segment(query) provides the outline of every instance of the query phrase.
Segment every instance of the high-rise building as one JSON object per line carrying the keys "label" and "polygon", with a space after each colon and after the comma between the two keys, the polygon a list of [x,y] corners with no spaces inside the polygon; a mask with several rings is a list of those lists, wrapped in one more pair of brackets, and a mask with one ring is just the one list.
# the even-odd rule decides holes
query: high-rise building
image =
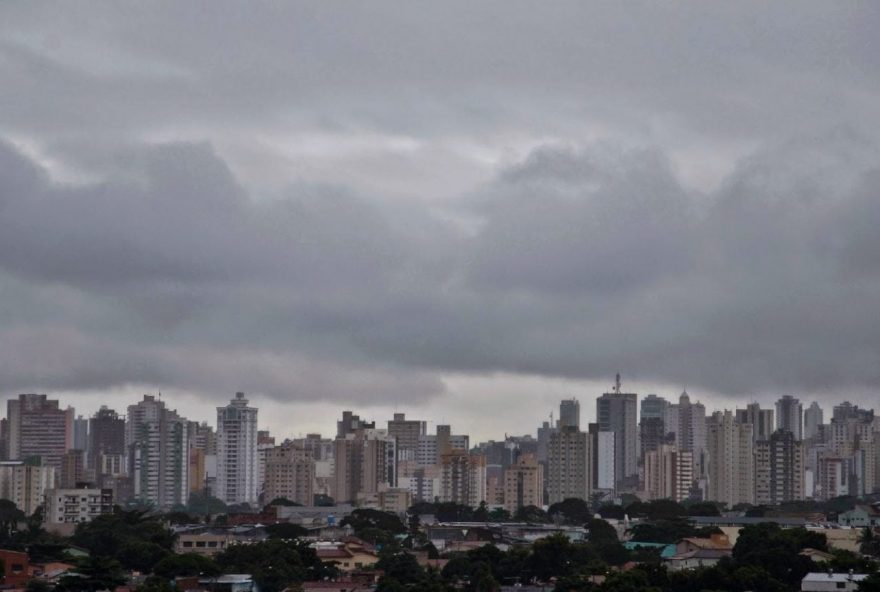
{"label": "high-rise building", "polygon": [[667,410],[670,404],[666,399],[655,394],[650,394],[642,398],[640,405],[640,421],[651,418],[659,418],[665,422]]}
{"label": "high-rise building", "polygon": [[5,461],[0,463],[0,499],[6,499],[12,501],[22,512],[28,516],[32,515],[44,502],[45,492],[55,486],[55,467],[41,466],[30,461]]}
{"label": "high-rise building", "polygon": [[217,475],[214,495],[228,504],[257,502],[259,494],[258,471],[258,435],[257,422],[258,410],[250,405],[243,392],[238,392],[226,407],[217,407]]}
{"label": "high-rise building", "polygon": [[266,472],[264,502],[268,503],[278,498],[284,498],[303,505],[312,505],[314,494],[315,463],[310,449],[305,446],[302,440],[293,442],[289,440],[268,450],[266,458]]}
{"label": "high-rise building", "polygon": [[[119,458],[124,458],[126,450],[125,443],[125,419],[119,416],[117,412],[102,405],[99,410],[89,419],[89,440],[87,460],[87,467],[94,472],[96,483],[100,485],[105,474],[102,470],[102,456],[109,455]],[[120,472],[125,473],[124,465]]]}
{"label": "high-rise building", "polygon": [[592,488],[592,457],[590,443],[590,435],[573,427],[564,427],[551,434],[548,448],[547,477],[548,502],[552,504],[571,498],[589,499]]}
{"label": "high-rise building", "polygon": [[187,503],[189,491],[189,457],[188,422],[175,411],[166,408],[164,402],[150,395],[144,395],[143,401],[128,407],[128,420],[126,424],[126,437],[130,441],[129,456],[129,465],[132,481],[132,495],[139,501],[151,504],[159,508],[167,508],[174,505]]}
{"label": "high-rise building", "polygon": [[70,489],[79,487],[82,484],[89,481],[86,477],[85,456],[85,451],[73,449],[66,452],[62,458],[62,462],[58,482],[62,488]]}
{"label": "high-rise building", "polygon": [[805,453],[803,442],[796,439],[793,431],[780,429],[773,433],[768,440],[758,441],[755,446],[755,503],[763,505],[775,505],[785,502],[804,500],[804,469]]}
{"label": "high-rise building", "polygon": [[742,424],[749,424],[753,426],[752,429],[753,442],[760,440],[767,440],[775,430],[774,413],[773,409],[761,409],[759,403],[755,402],[747,405],[745,409],[738,409],[736,412],[736,422]]}
{"label": "high-rise building", "polygon": [[824,414],[822,409],[817,402],[814,401],[804,413],[804,434],[803,436],[805,440],[815,438],[819,432],[819,426],[823,424],[824,418]]}
{"label": "high-rise building", "polygon": [[475,508],[487,499],[487,479],[485,459],[484,455],[474,454],[459,450],[455,450],[449,453],[441,455],[440,464],[440,501],[464,505]]}
{"label": "high-rise building", "polygon": [[580,404],[577,399],[571,398],[560,402],[560,410],[558,423],[558,427],[574,427],[580,430]]}
{"label": "high-rise building", "polygon": [[754,478],[754,446],[752,433],[753,425],[749,423],[739,423],[734,420],[734,415],[728,411],[714,413],[707,425],[708,477],[708,498],[713,501],[724,502],[730,507],[742,503],[753,504],[755,499]]}
{"label": "high-rise building", "polygon": [[803,439],[803,412],[802,405],[799,400],[789,395],[785,395],[776,402],[776,429],[788,431],[794,435],[795,440],[799,441]]}
{"label": "high-rise building", "polygon": [[644,458],[644,470],[645,490],[648,495],[648,499],[671,499],[681,502],[689,498],[691,487],[694,481],[694,459],[692,451],[679,451],[675,446],[663,445],[656,449],[646,452]]}
{"label": "high-rise building", "polygon": [[467,451],[470,449],[469,440],[469,436],[463,435],[451,434],[451,427],[447,425],[438,425],[436,428],[436,434],[427,434],[419,437],[418,447],[416,457],[416,463],[423,466],[434,465],[439,465],[440,457],[442,453],[449,453],[453,451]]}
{"label": "high-rise building", "polygon": [[335,440],[335,458],[332,491],[336,502],[349,502],[357,500],[358,496],[376,493],[380,490],[396,486],[396,477],[397,459],[395,438],[388,435],[386,431],[372,428],[356,428]]}
{"label": "high-rise building", "polygon": [[397,446],[398,460],[415,460],[417,456],[420,437],[426,435],[426,422],[418,420],[407,420],[404,413],[395,413],[392,420],[389,420],[387,429],[389,436],[396,438]]}
{"label": "high-rise building", "polygon": [[48,466],[60,472],[62,457],[73,445],[74,408],[61,409],[57,400],[51,400],[44,394],[21,394],[15,399],[9,400],[7,404],[7,430],[8,440],[7,447],[9,459],[22,460],[39,457],[43,466]]}
{"label": "high-rise building", "polygon": [[606,494],[613,493],[615,486],[615,436],[614,432],[601,431],[598,424],[593,423],[588,426],[590,439],[591,463],[590,467],[591,477],[591,486],[594,491],[599,491]]}
{"label": "high-rise building", "polygon": [[620,391],[619,374],[618,379],[613,391],[609,393],[605,393],[597,399],[597,421],[601,431],[615,433],[615,485],[619,486],[638,478],[637,457],[638,459],[637,398],[636,393],[624,393]]}
{"label": "high-rise building", "polygon": [[504,473],[503,496],[503,504],[506,510],[512,515],[522,507],[531,506],[541,507],[543,503],[543,492],[544,486],[543,465],[538,462],[536,456],[532,454],[526,454],[519,457],[515,463],[507,468]]}
{"label": "high-rise building", "polygon": [[89,441],[89,420],[80,415],[73,420],[73,437],[72,448],[83,451],[84,453],[88,453]]}
{"label": "high-rise building", "polygon": [[695,465],[695,474],[699,477],[705,476],[707,468],[706,455],[707,440],[706,425],[706,411],[704,406],[701,402],[692,403],[687,392],[683,391],[680,396],[678,405],[679,413],[679,430],[676,436],[676,444],[678,449],[683,452],[692,452]]}

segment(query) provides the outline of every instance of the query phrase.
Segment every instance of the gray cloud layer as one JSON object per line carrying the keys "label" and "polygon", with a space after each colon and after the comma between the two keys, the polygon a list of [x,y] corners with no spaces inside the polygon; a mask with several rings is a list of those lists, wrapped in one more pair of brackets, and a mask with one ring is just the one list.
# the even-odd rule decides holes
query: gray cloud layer
{"label": "gray cloud layer", "polygon": [[215,394],[243,386],[281,400],[390,401],[444,397],[444,374],[505,372],[601,380],[621,368],[648,380],[729,394],[880,387],[880,210],[878,10],[869,5],[679,6],[557,4],[537,14],[528,4],[422,4],[349,6],[345,11],[322,2],[260,12],[224,4],[104,5],[90,15],[63,5],[24,3],[0,7],[0,84],[15,91],[0,94],[0,326],[0,389],[103,390],[134,382]]}

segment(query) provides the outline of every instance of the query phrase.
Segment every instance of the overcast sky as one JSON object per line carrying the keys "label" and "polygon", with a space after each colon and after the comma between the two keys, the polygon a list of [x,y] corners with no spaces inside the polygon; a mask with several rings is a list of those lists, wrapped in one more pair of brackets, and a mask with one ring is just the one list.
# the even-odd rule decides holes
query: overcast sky
{"label": "overcast sky", "polygon": [[0,393],[49,392],[87,414],[102,402],[121,409],[145,392],[157,392],[193,419],[215,419],[213,408],[243,389],[261,409],[261,424],[281,437],[317,430],[330,434],[343,407],[383,423],[394,408],[484,438],[532,431],[564,397],[579,397],[586,421],[594,415],[594,399],[622,372],[625,389],[676,396],[684,388],[712,409],[791,394],[805,401],[877,403],[880,375],[880,6],[872,2],[328,2],[285,4],[226,2],[3,2],[0,6]]}

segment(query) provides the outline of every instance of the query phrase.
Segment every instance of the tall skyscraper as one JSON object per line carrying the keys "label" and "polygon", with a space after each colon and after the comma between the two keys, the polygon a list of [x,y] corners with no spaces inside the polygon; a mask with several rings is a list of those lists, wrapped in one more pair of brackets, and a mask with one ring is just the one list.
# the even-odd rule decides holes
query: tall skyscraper
{"label": "tall skyscraper", "polygon": [[799,400],[789,395],[785,395],[776,402],[776,429],[788,431],[794,435],[795,440],[799,441],[803,439],[803,411],[802,406]]}
{"label": "tall skyscraper", "polygon": [[159,508],[167,508],[177,504],[187,504],[189,491],[189,459],[188,422],[175,411],[166,408],[164,402],[150,395],[144,395],[143,401],[128,407],[128,420],[126,424],[126,435],[130,442],[129,453],[129,466],[134,497],[142,502],[149,503]]}
{"label": "tall skyscraper", "polygon": [[79,416],[73,420],[73,439],[72,448],[87,453],[89,445],[89,419]]}
{"label": "tall skyscraper", "polygon": [[606,494],[614,493],[615,485],[615,432],[601,431],[599,424],[593,423],[588,425],[590,456],[591,489]]}
{"label": "tall skyscraper", "polygon": [[775,430],[774,413],[773,409],[761,409],[759,403],[755,402],[747,405],[745,409],[738,409],[736,412],[736,422],[742,424],[749,424],[753,426],[752,431],[753,441],[763,440],[767,440]]}
{"label": "tall skyscraper", "polygon": [[771,505],[804,499],[804,449],[803,442],[796,439],[793,431],[780,429],[772,434],[768,440],[758,441],[755,446],[755,500],[756,504]]}
{"label": "tall skyscraper", "polygon": [[654,394],[649,394],[641,400],[639,432],[641,454],[657,449],[666,442],[666,416],[669,405],[665,399]]}
{"label": "tall skyscraper", "polygon": [[589,434],[581,431],[574,427],[569,426],[558,430],[550,436],[547,465],[548,475],[547,479],[548,501],[551,505],[567,498],[574,498],[589,499],[592,488],[592,458]]}
{"label": "tall skyscraper", "polygon": [[816,437],[819,432],[819,426],[823,424],[824,420],[824,414],[822,409],[817,402],[814,401],[804,413],[804,439],[811,439]]}
{"label": "tall skyscraper", "polygon": [[125,455],[125,419],[119,416],[117,412],[102,405],[99,410],[89,419],[89,442],[87,460],[87,466],[94,471],[96,480],[99,485],[102,479],[102,455],[112,455],[122,459]]}
{"label": "tall skyscraper", "polygon": [[60,409],[58,400],[51,400],[44,394],[23,394],[7,402],[7,447],[9,458],[15,460],[22,460],[39,457],[43,465],[60,471],[63,456],[73,445],[74,408]]}
{"label": "tall skyscraper", "polygon": [[650,418],[659,418],[665,421],[667,410],[670,404],[666,399],[655,394],[650,394],[642,398],[640,406],[640,421]]}
{"label": "tall skyscraper", "polygon": [[560,428],[567,427],[574,427],[580,430],[580,405],[577,399],[574,398],[561,401],[560,406],[559,422],[558,425]]}
{"label": "tall skyscraper", "polygon": [[638,459],[637,398],[636,393],[624,393],[620,391],[620,377],[618,374],[616,384],[612,392],[604,394],[597,399],[597,421],[602,432],[615,432],[615,485],[619,486],[638,478],[637,457]]}
{"label": "tall skyscraper", "polygon": [[250,405],[243,392],[237,392],[229,405],[217,408],[217,474],[215,496],[228,504],[257,502],[260,484],[258,482],[258,429],[257,422],[258,410]]}
{"label": "tall skyscraper", "polygon": [[755,496],[754,481],[754,446],[752,433],[753,425],[749,423],[737,423],[731,411],[715,412],[707,425],[708,473],[708,498],[713,501],[724,502],[730,507],[742,503],[754,503]]}

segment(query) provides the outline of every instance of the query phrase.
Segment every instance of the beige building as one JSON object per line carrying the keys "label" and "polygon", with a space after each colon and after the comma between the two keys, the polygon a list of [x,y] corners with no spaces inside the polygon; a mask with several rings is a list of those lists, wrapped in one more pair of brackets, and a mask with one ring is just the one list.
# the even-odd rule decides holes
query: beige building
{"label": "beige building", "polygon": [[753,437],[752,433],[753,425],[749,423],[737,423],[732,412],[726,411],[714,413],[707,425],[708,471],[708,499],[727,503],[730,507],[742,503],[755,504],[755,471]]}
{"label": "beige building", "polygon": [[453,451],[440,457],[440,501],[461,504],[475,508],[482,502],[486,501],[486,488],[487,484],[486,469],[486,459],[484,455],[472,454],[462,451]]}
{"label": "beige building", "polygon": [[551,434],[548,445],[547,477],[548,499],[549,504],[556,503],[568,498],[589,499],[592,489],[593,474],[592,465],[593,460],[590,442],[590,434],[583,432],[572,426],[566,426]]}
{"label": "beige building", "polygon": [[512,514],[521,508],[527,506],[534,506],[541,507],[543,503],[544,471],[543,467],[537,460],[537,456],[530,454],[524,454],[517,459],[516,463],[506,469],[504,473],[503,498],[503,504],[505,509]]}
{"label": "beige building", "polygon": [[28,464],[21,461],[2,461],[0,465],[0,499],[6,499],[15,503],[19,510],[30,516],[37,508],[43,504],[46,491],[55,487],[55,468],[50,466],[43,466]]}
{"label": "beige building", "polygon": [[689,497],[690,489],[694,481],[694,451],[681,451],[677,447],[668,445],[661,445],[658,449],[649,451],[644,454],[644,486],[648,500],[661,499],[672,499],[679,502],[683,501]]}
{"label": "beige building", "polygon": [[282,444],[265,451],[266,457],[264,493],[264,502],[268,503],[277,498],[285,498],[306,506],[312,505],[314,497],[315,463],[312,457],[312,451],[304,446],[302,442],[286,441]]}
{"label": "beige building", "polygon": [[356,500],[359,495],[375,493],[383,489],[396,486],[396,452],[395,439],[387,435],[385,431],[372,428],[358,429],[335,439],[335,457],[332,494],[336,502],[347,502]]}

